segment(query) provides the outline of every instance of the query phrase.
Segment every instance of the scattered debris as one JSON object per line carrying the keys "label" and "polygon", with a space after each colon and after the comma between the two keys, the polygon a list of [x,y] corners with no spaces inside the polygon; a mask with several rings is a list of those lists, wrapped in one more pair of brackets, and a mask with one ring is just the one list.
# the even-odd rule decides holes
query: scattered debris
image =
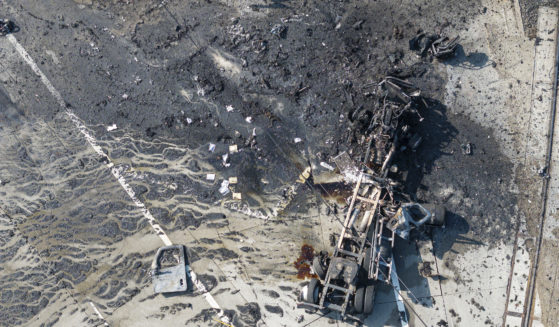
{"label": "scattered debris", "polygon": [[419,269],[420,274],[424,277],[432,277],[434,272],[434,270],[432,266],[431,267],[432,262],[426,261],[428,262],[420,262],[418,269]]}
{"label": "scattered debris", "polygon": [[434,57],[441,58],[446,57],[451,55],[455,52],[459,38],[458,36],[451,40],[447,37],[441,37],[433,42],[429,51],[431,55],[436,56]]}
{"label": "scattered debris", "polygon": [[549,177],[549,175],[547,171],[548,171],[548,166],[544,166],[538,169],[538,174],[540,177],[544,177],[545,178]]}
{"label": "scattered debris", "polygon": [[443,58],[452,55],[455,51],[458,44],[459,37],[457,36],[452,39],[438,34],[429,34],[420,31],[416,36],[409,41],[410,49],[416,51],[423,57],[429,54],[437,58]]}
{"label": "scattered debris", "polygon": [[387,227],[394,232],[399,236],[404,239],[408,239],[411,229],[420,227],[431,219],[431,213],[421,205],[416,203],[409,203],[401,206],[396,213],[388,222]]}
{"label": "scattered debris", "polygon": [[335,169],[334,167],[325,162],[320,162],[320,166],[329,170],[332,171]]}
{"label": "scattered debris", "polygon": [[364,20],[360,20],[358,21],[352,25],[352,29],[353,27],[356,31],[357,30],[361,29],[362,25],[364,22]]}
{"label": "scattered debris", "polygon": [[250,116],[249,116],[245,118],[245,121],[248,123],[252,123],[253,122],[253,118]]}
{"label": "scattered debris", "polygon": [[443,226],[445,219],[445,210],[443,206],[434,206],[432,211],[429,210],[422,205],[417,203],[408,203],[400,206],[400,207],[394,216],[387,222],[387,227],[403,239],[409,239],[409,235],[412,229],[416,229],[426,224],[434,226]]}
{"label": "scattered debris", "polygon": [[227,105],[226,107],[226,111],[228,112],[232,112],[234,109],[232,105]]}
{"label": "scattered debris", "polygon": [[230,161],[229,156],[228,154],[224,154],[223,156],[222,154],[222,162],[225,167],[229,167],[230,165]]}
{"label": "scattered debris", "polygon": [[270,32],[274,35],[280,38],[285,38],[287,34],[287,26],[281,24],[277,24],[275,25],[274,25]]}
{"label": "scattered debris", "polygon": [[423,140],[423,137],[418,134],[414,134],[410,139],[407,146],[409,148],[413,151],[416,151],[417,149],[421,144]]}
{"label": "scattered debris", "polygon": [[106,130],[109,131],[109,132],[117,129],[117,125],[116,124],[112,124],[112,125],[107,127]]}
{"label": "scattered debris", "polygon": [[473,148],[473,144],[469,143],[466,143],[461,145],[462,154],[466,155],[470,155],[474,152],[472,150]]}
{"label": "scattered debris", "polygon": [[344,180],[349,183],[355,183],[359,177],[360,171],[353,161],[349,156],[347,152],[343,152],[332,159],[338,168],[340,172],[340,174],[344,176]]}
{"label": "scattered debris", "polygon": [[435,34],[428,34],[424,32],[419,31],[417,35],[409,41],[409,46],[410,50],[417,51],[423,57],[427,55],[430,49],[433,42],[440,38]]}
{"label": "scattered debris", "polygon": [[304,184],[310,176],[311,174],[311,167],[309,166],[307,166],[303,172],[298,176],[297,182]]}
{"label": "scattered debris", "polygon": [[0,36],[4,36],[11,33],[16,32],[20,29],[15,25],[15,23],[9,20],[1,20],[0,18]]}
{"label": "scattered debris", "polygon": [[229,187],[229,181],[227,180],[223,180],[219,189],[219,192],[223,195],[225,195],[229,193],[230,192]]}
{"label": "scattered debris", "polygon": [[[394,98],[399,100],[405,103],[405,104],[409,104],[412,100],[419,98],[420,94],[420,90],[418,89],[412,84],[404,80],[392,76],[388,76],[380,82],[378,86],[384,87]],[[402,109],[398,110],[402,112],[409,108],[401,108]],[[391,119],[391,114],[384,118]],[[392,109],[396,109],[394,106]]]}

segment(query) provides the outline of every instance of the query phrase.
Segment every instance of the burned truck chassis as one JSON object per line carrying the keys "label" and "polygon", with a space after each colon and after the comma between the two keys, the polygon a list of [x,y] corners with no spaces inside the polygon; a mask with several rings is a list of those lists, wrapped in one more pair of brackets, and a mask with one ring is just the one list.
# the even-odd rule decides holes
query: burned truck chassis
{"label": "burned truck chassis", "polygon": [[421,142],[421,137],[417,134],[412,133],[411,123],[418,124],[423,120],[418,111],[421,106],[427,109],[427,104],[420,95],[420,91],[409,82],[390,76],[379,82],[377,93],[379,99],[378,106],[368,128],[369,140],[363,162],[358,167],[345,152],[333,159],[346,182],[355,184],[339,238],[331,256],[325,250],[313,259],[312,268],[319,279],[312,279],[302,290],[298,306],[313,310],[321,310],[339,312],[342,318],[362,321],[361,315],[369,315],[373,310],[375,287],[378,282],[391,283],[392,269],[392,249],[394,245],[394,234],[407,239],[411,229],[419,228],[426,224],[441,224],[441,213],[433,214],[419,204],[409,203],[409,197],[400,191],[399,183],[389,177],[390,171],[398,171],[391,163],[398,152],[409,150],[414,151]]}

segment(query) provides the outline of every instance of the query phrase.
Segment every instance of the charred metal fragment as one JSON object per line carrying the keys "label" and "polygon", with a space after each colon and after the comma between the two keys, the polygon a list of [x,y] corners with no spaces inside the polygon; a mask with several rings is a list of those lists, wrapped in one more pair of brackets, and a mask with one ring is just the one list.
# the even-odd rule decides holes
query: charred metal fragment
{"label": "charred metal fragment", "polygon": [[11,33],[16,32],[19,30],[19,26],[18,28],[13,21],[8,20],[4,20],[0,19],[0,36],[4,36]]}
{"label": "charred metal fragment", "polygon": [[151,266],[151,275],[155,293],[165,293],[182,292],[187,291],[191,282],[187,275],[188,273],[188,262],[186,254],[186,247],[183,245],[172,245],[159,248],[155,256]]}
{"label": "charred metal fragment", "polygon": [[448,37],[437,34],[428,34],[424,32],[419,32],[416,36],[409,41],[409,45],[410,49],[416,51],[422,58],[429,54],[437,58],[443,58],[452,55],[455,51],[458,44],[459,36],[457,36],[451,39]]}
{"label": "charred metal fragment", "polygon": [[440,58],[446,57],[451,55],[455,52],[459,38],[458,36],[457,36],[450,40],[448,37],[441,37],[436,40],[432,43],[430,48],[429,53],[435,57]]}

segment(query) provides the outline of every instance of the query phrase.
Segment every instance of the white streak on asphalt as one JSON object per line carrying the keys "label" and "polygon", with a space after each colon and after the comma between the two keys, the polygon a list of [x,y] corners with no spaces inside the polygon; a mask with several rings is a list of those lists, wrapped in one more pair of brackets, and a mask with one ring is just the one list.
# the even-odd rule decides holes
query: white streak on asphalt
{"label": "white streak on asphalt", "polygon": [[92,301],[89,301],[89,303],[93,309],[96,314],[99,318],[100,319],[104,321],[104,326],[109,326],[105,319],[101,313]]}
{"label": "white streak on asphalt", "polygon": [[[15,49],[30,67],[36,75],[38,75],[43,83],[59,104],[63,108],[70,119],[76,126],[96,153],[107,160],[106,165],[122,187],[135,204],[141,211],[144,216],[148,221],[152,228],[166,246],[172,245],[171,241],[160,225],[156,223],[155,219],[146,207],[136,196],[133,190],[126,181],[120,170],[111,161],[98,144],[96,140],[89,132],[87,128],[79,118],[69,108],[59,92],[55,88],[28,53],[12,34],[8,34],[7,39],[11,42]],[[207,290],[201,281],[198,280],[195,273],[191,271],[191,280],[212,308],[219,310],[218,315],[223,322],[230,323],[229,319],[213,297]],[[99,316],[104,320],[99,312],[92,302],[89,302]]]}

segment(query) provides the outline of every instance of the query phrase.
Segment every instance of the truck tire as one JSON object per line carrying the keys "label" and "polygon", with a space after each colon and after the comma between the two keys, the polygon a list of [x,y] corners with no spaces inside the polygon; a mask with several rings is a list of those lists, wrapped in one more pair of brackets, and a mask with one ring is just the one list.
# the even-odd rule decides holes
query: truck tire
{"label": "truck tire", "polygon": [[323,266],[319,257],[317,256],[316,255],[313,259],[312,266],[314,273],[322,280],[324,280],[326,274],[326,270],[324,266]]}
{"label": "truck tire", "polygon": [[303,300],[309,303],[316,304],[318,303],[319,283],[318,279],[312,278],[307,286],[308,288]]}
{"label": "truck tire", "polygon": [[365,288],[361,287],[357,289],[354,298],[354,302],[353,304],[355,313],[362,313],[363,311],[364,306]]}
{"label": "truck tire", "polygon": [[375,285],[368,285],[365,289],[364,295],[363,308],[363,313],[367,315],[371,314],[373,310],[374,305],[375,293]]}

